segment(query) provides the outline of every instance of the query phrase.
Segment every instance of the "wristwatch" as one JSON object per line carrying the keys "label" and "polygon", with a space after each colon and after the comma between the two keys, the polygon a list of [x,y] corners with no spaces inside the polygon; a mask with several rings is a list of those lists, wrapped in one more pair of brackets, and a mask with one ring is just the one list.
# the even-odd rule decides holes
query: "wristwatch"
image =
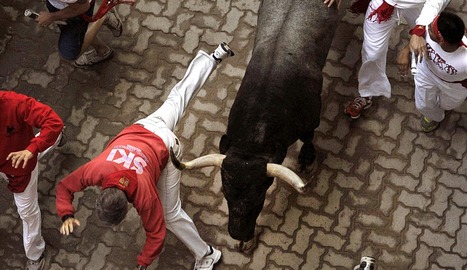
{"label": "wristwatch", "polygon": [[146,266],[138,265],[137,264],[136,269],[141,270],[146,270]]}

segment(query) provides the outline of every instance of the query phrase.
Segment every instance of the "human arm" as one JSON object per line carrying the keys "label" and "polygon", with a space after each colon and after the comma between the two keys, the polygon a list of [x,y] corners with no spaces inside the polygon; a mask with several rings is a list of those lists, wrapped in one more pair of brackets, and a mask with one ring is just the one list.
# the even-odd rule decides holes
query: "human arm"
{"label": "human arm", "polygon": [[152,263],[162,250],[164,240],[166,234],[166,230],[163,212],[160,202],[157,197],[157,201],[149,202],[149,206],[146,206],[145,209],[140,209],[140,206],[134,205],[140,216],[142,221],[143,227],[146,233],[146,239],[142,251],[138,254],[137,259],[137,264],[146,267]]}
{"label": "human arm", "polygon": [[56,21],[64,21],[67,19],[78,16],[86,12],[90,8],[90,4],[88,0],[78,0],[73,3],[68,3],[68,6],[58,11],[54,12],[41,11],[36,19],[36,22],[41,25],[46,26]]}
{"label": "human arm", "polygon": [[62,224],[60,228],[60,233],[64,235],[68,235],[73,232],[74,225],[80,226],[79,220],[74,217],[75,209],[72,204],[74,197],[74,193],[84,190],[86,187],[97,184],[92,181],[88,181],[84,180],[83,175],[86,168],[86,164],[76,170],[70,174],[65,178],[58,183],[56,190],[56,205],[57,213],[62,220]]}
{"label": "human arm", "polygon": [[29,160],[37,156],[39,152],[42,152],[55,143],[61,132],[64,126],[63,122],[56,112],[52,110],[52,108],[30,97],[22,95],[17,95],[22,97],[16,109],[17,119],[19,119],[28,125],[40,129],[40,133],[31,140],[26,148],[19,151],[12,152],[8,154],[6,159],[12,161],[12,166],[16,168],[20,167],[25,168]]}
{"label": "human arm", "polygon": [[420,56],[419,58],[421,63],[423,57],[427,57],[426,39],[425,41],[426,26],[430,24],[437,15],[446,7],[450,0],[427,0],[425,3],[419,16],[416,20],[416,26],[410,30],[411,36],[409,45],[411,51]]}
{"label": "human arm", "polygon": [[411,46],[407,45],[403,48],[402,48],[399,54],[397,61],[399,72],[400,76],[404,77],[407,76],[410,68],[410,47]]}

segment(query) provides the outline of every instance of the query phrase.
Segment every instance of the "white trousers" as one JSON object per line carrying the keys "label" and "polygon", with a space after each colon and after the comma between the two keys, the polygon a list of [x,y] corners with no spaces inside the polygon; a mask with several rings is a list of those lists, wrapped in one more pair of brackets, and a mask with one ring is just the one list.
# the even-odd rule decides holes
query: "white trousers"
{"label": "white trousers", "polygon": [[[14,198],[18,213],[22,220],[23,234],[23,243],[26,257],[31,260],[37,260],[41,256],[45,249],[45,242],[41,234],[41,213],[38,201],[38,194],[37,190],[38,180],[38,169],[39,165],[37,161],[35,168],[31,173],[30,182],[24,191],[20,193],[14,193]],[[63,134],[60,134],[54,144],[38,155],[38,160],[57,146]],[[39,134],[36,134],[37,137]]]}
{"label": "white trousers", "polygon": [[395,8],[390,20],[378,23],[375,16],[368,18],[371,12],[379,7],[383,2],[383,0],[372,0],[366,12],[363,27],[364,37],[362,47],[362,63],[358,75],[359,84],[358,88],[360,96],[365,97],[380,96],[391,97],[391,86],[386,74],[386,66],[389,43],[390,38],[395,28],[400,21],[400,16],[404,17],[407,22],[410,29],[415,26],[415,22],[421,12],[422,7],[406,9]]}
{"label": "white trousers", "polygon": [[[192,99],[197,94],[217,65],[216,61],[204,51],[199,51],[195,57],[191,62],[182,80],[176,84],[170,93],[167,99],[158,110],[147,117],[136,122],[160,137],[164,142],[168,149],[172,146],[178,158],[181,158],[182,150],[178,139],[173,132],[178,122],[182,116],[187,106]],[[170,160],[161,173],[157,186],[163,209],[167,229],[177,236],[178,239],[183,242],[195,257],[198,260],[205,256],[209,250],[209,245],[201,238],[197,229],[192,220],[181,207],[180,192],[180,179],[181,173]]]}
{"label": "white trousers", "polygon": [[424,61],[418,65],[418,73],[414,76],[415,84],[415,100],[416,108],[425,116],[435,121],[439,122],[443,120],[445,116],[445,110],[451,110],[457,108],[464,102],[467,97],[467,89],[459,83],[450,83],[443,81],[438,78],[429,70]]}

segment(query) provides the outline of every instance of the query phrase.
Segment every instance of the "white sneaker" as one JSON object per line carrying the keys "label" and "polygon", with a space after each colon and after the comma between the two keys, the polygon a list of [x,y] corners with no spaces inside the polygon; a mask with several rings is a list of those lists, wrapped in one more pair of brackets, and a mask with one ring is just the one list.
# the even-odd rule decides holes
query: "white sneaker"
{"label": "white sneaker", "polygon": [[204,256],[201,260],[197,260],[195,263],[194,270],[212,270],[215,264],[220,260],[221,256],[221,251],[216,249],[211,246],[210,247],[212,251],[213,252],[209,255]]}
{"label": "white sneaker", "polygon": [[34,261],[35,260],[28,260],[26,264],[26,270],[41,270],[44,268],[45,264],[45,251],[40,257],[39,259]]}
{"label": "white sneaker", "polygon": [[212,57],[219,63],[224,59],[228,57],[234,56],[234,53],[230,48],[227,43],[223,42],[215,49],[216,50],[212,53]]}
{"label": "white sneaker", "polygon": [[122,32],[122,22],[118,15],[118,14],[115,10],[115,8],[113,8],[107,13],[107,17],[104,22],[103,24],[111,31],[114,37],[118,37],[121,36]]}
{"label": "white sneaker", "polygon": [[75,66],[80,67],[90,66],[110,58],[113,54],[113,51],[110,47],[109,49],[105,54],[101,55],[99,55],[95,49],[93,49],[82,54],[74,63]]}

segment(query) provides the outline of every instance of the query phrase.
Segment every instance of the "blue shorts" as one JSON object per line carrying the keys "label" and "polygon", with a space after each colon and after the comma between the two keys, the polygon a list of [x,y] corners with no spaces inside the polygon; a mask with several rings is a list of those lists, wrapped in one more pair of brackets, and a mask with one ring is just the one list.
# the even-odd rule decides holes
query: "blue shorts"
{"label": "blue shorts", "polygon": [[[79,16],[75,16],[77,17],[70,18],[66,20],[67,25],[58,25],[60,31],[60,35],[59,39],[58,46],[59,53],[61,57],[67,60],[74,60],[78,58],[80,54],[84,39],[87,29],[89,23],[83,19]],[[47,0],[46,4],[47,8],[51,13],[60,10],[52,6]],[[85,14],[91,17],[93,15],[94,5],[94,0],[93,2],[88,10]]]}

